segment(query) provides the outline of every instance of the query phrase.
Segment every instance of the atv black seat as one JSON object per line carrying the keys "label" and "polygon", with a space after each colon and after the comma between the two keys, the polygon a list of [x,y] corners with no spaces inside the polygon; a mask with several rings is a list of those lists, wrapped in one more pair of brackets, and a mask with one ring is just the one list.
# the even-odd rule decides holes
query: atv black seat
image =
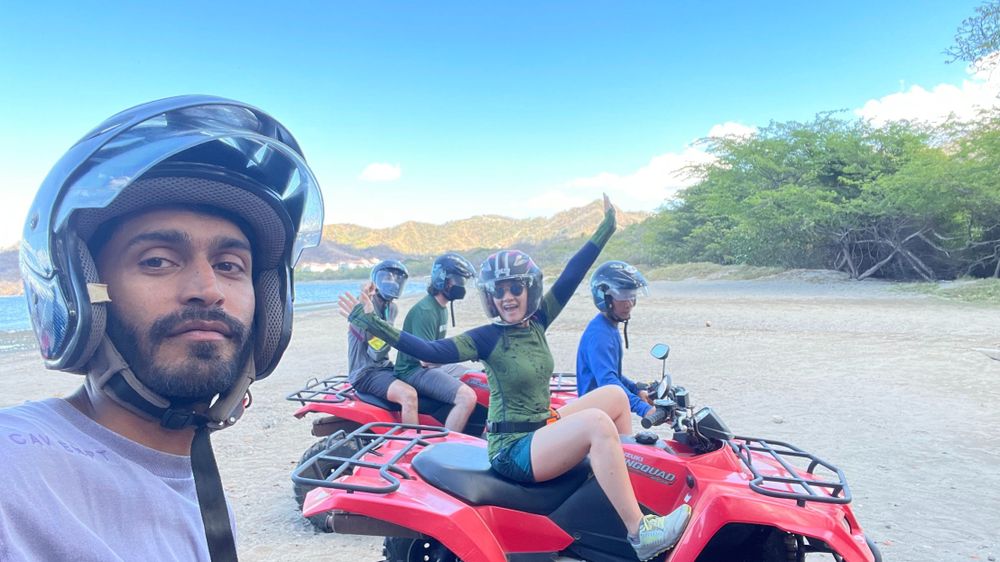
{"label": "atv black seat", "polygon": [[[392,402],[374,395],[355,390],[354,394],[361,401],[389,411],[400,411],[401,407],[398,403]],[[449,409],[451,405],[429,397],[418,395],[418,412],[433,415],[440,412],[442,408]]]}
{"label": "atv black seat", "polygon": [[589,461],[585,460],[560,477],[543,483],[520,483],[502,477],[491,468],[485,448],[461,443],[439,443],[423,450],[413,458],[412,468],[428,483],[473,505],[491,505],[533,513],[547,515],[557,508],[588,479],[591,473]]}
{"label": "atv black seat", "polygon": [[[374,395],[358,391],[350,384],[346,375],[336,375],[322,380],[310,379],[305,387],[288,395],[286,399],[290,401],[298,402],[303,405],[307,403],[318,403],[335,404],[357,399],[388,411],[400,411],[400,405]],[[425,396],[418,396],[418,412],[438,417],[442,412],[446,415],[451,405]]]}

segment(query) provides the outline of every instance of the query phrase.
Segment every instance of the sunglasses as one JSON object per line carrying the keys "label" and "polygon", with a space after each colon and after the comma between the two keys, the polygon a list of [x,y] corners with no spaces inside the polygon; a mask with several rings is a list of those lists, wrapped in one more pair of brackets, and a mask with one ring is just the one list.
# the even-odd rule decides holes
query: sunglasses
{"label": "sunglasses", "polygon": [[503,299],[508,290],[512,296],[517,297],[524,293],[525,287],[523,283],[513,283],[507,287],[501,286],[495,286],[493,292],[493,298],[500,300]]}

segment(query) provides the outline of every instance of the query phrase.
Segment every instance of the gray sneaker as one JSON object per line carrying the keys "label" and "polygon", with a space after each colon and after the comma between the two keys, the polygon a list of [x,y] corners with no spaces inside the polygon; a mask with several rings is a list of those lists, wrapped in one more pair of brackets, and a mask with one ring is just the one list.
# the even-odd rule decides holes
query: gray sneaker
{"label": "gray sneaker", "polygon": [[692,511],[690,505],[684,504],[665,516],[645,515],[641,521],[639,527],[638,537],[635,541],[630,535],[629,542],[634,549],[639,560],[646,561],[663,552],[672,548],[681,537],[691,516]]}

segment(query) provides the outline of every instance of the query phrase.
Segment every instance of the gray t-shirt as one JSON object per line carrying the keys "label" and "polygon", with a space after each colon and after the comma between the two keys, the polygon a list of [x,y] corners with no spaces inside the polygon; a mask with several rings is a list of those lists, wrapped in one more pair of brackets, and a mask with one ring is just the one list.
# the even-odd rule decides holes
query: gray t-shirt
{"label": "gray t-shirt", "polygon": [[72,560],[77,561],[210,561],[189,457],[165,453],[140,445],[94,422],[63,399],[52,398],[0,410],[0,472],[3,480],[0,495],[0,561]]}
{"label": "gray t-shirt", "polygon": [[[389,357],[389,353],[392,348],[385,342],[379,338],[360,329],[348,323],[348,358],[349,382],[354,383],[365,374],[375,369],[392,369],[393,365]],[[398,308],[395,302],[391,302],[384,311],[386,321],[392,326],[398,314]]]}

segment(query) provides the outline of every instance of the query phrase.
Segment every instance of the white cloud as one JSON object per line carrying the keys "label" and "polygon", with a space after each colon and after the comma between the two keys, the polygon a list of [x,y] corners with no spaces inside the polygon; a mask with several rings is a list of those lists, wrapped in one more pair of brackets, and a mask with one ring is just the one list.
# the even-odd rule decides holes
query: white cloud
{"label": "white cloud", "polygon": [[[652,157],[647,164],[631,173],[619,174],[604,172],[589,177],[577,178],[544,192],[528,201],[530,208],[545,212],[555,212],[578,206],[597,199],[604,193],[619,207],[629,210],[654,210],[666,201],[675,197],[678,191],[690,186],[698,181],[690,167],[712,162],[713,157],[696,145],[689,145],[679,152],[670,152]],[[757,129],[738,123],[728,122],[711,127],[709,136],[746,136],[754,133]]]}
{"label": "white cloud", "polygon": [[754,135],[758,129],[753,126],[749,126],[734,122],[729,121],[724,123],[715,125],[709,130],[708,137],[721,138],[729,137],[744,138]]}
{"label": "white cloud", "polygon": [[867,101],[855,114],[877,125],[882,125],[888,122],[905,120],[936,124],[943,122],[952,115],[960,119],[972,119],[982,109],[1000,107],[1000,72],[991,68],[972,74],[970,79],[963,81],[960,85],[940,84],[928,90],[918,85],[911,86],[908,90]]}
{"label": "white cloud", "polygon": [[630,174],[622,175],[603,173],[590,177],[573,180],[567,185],[571,188],[583,188],[600,189],[609,193],[609,196],[620,195],[635,201],[640,201],[655,206],[672,197],[680,190],[696,183],[697,179],[689,168],[694,165],[703,164],[711,161],[712,157],[699,148],[693,146],[689,146],[679,153],[667,153],[653,157],[647,164]]}
{"label": "white cloud", "polygon": [[[592,176],[574,179],[537,196],[528,202],[536,209],[554,212],[578,205],[580,201],[591,201],[599,197],[602,191],[607,193],[616,204],[627,209],[651,210],[676,196],[677,192],[696,183],[698,179],[691,174],[690,166],[709,163],[714,158],[696,145],[689,145],[679,152],[670,152],[652,157],[646,165],[631,173],[619,174],[604,172]],[[970,77],[959,85],[940,84],[928,90],[918,85],[912,86],[907,90],[868,101],[854,113],[878,126],[890,121],[904,120],[939,123],[953,115],[961,119],[972,119],[981,109],[1000,108],[1000,55],[994,65],[980,65],[979,70],[970,69]],[[724,122],[711,127],[706,137],[729,137],[743,138],[756,133],[757,128],[734,122]]]}
{"label": "white cloud", "polygon": [[399,164],[380,163],[379,162],[370,164],[363,170],[358,179],[369,182],[388,182],[398,180],[401,176],[401,168]]}

